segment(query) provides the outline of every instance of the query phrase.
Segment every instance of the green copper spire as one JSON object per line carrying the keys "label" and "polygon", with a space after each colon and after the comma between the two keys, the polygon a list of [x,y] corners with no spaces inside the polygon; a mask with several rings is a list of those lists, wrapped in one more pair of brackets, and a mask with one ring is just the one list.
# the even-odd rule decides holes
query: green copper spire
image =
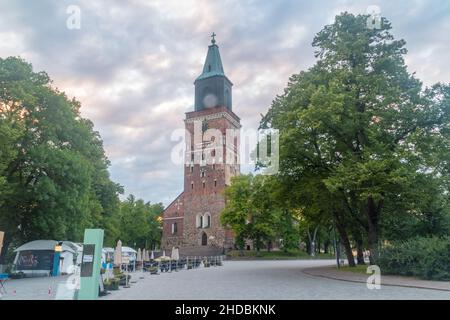
{"label": "green copper spire", "polygon": [[195,88],[195,112],[209,108],[220,107],[225,107],[232,111],[232,88],[233,84],[231,82],[225,75],[218,47],[215,40],[216,34],[212,32],[211,39],[211,45],[209,45],[205,62],[202,73],[194,82]]}
{"label": "green copper spire", "polygon": [[202,74],[198,77],[197,77],[196,81],[199,80],[215,76],[225,76],[225,75],[220,55],[219,51],[219,47],[215,44],[216,42],[215,38],[216,34],[213,32],[211,36],[212,40],[211,41],[212,44],[208,47],[208,51],[203,70]]}

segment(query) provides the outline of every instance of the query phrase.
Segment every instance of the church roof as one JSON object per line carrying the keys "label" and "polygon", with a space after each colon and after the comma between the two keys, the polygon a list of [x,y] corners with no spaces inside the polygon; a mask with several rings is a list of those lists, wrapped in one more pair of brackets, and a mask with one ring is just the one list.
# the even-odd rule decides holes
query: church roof
{"label": "church roof", "polygon": [[224,71],[220,55],[219,48],[215,43],[215,40],[213,36],[212,43],[208,48],[208,51],[204,65],[202,74],[198,77],[197,77],[196,81],[199,80],[204,79],[215,76],[221,76],[226,77]]}

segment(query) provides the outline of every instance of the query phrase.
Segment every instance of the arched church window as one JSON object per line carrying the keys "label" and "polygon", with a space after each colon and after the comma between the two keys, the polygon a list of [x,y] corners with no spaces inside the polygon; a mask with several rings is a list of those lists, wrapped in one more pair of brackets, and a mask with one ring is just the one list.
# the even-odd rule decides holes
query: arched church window
{"label": "arched church window", "polygon": [[201,214],[197,214],[196,219],[196,227],[198,228],[202,228],[203,222],[203,216]]}
{"label": "arched church window", "polygon": [[177,234],[177,223],[173,223],[172,226],[172,234]]}
{"label": "arched church window", "polygon": [[210,213],[205,213],[204,218],[203,224],[203,228],[209,228],[211,225],[211,217]]}
{"label": "arched church window", "polygon": [[204,231],[202,234],[201,244],[202,246],[206,246],[207,244],[207,242],[208,238],[206,233]]}

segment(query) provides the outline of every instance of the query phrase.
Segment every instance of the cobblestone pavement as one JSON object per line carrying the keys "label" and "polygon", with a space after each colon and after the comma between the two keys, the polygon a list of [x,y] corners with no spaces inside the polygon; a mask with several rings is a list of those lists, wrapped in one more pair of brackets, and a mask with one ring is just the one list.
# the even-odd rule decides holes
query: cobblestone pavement
{"label": "cobblestone pavement", "polygon": [[[445,290],[450,292],[450,281],[436,281],[424,280],[412,277],[388,275],[382,275],[381,280],[384,285],[418,288],[426,289]],[[316,267],[302,270],[309,275],[316,276],[338,280],[366,283],[368,275],[361,273],[352,272],[347,270],[343,271],[336,270],[335,266],[329,266],[325,267]]]}
{"label": "cobblestone pavement", "polygon": [[0,299],[5,300],[42,300],[67,299],[71,300],[73,297],[73,291],[67,289],[66,285],[70,277],[68,276],[61,276],[59,277],[42,277],[8,280],[5,285],[6,293],[2,291]]}
{"label": "cobblestone pavement", "polygon": [[[122,300],[131,299],[173,299],[177,300],[198,299],[234,299],[239,300],[256,299],[375,299],[450,299],[450,292],[422,289],[388,286],[382,286],[380,290],[369,290],[364,283],[348,282],[312,276],[304,273],[303,269],[334,264],[332,260],[280,260],[278,261],[224,261],[224,267],[202,268],[155,275],[145,274],[144,279],[140,279],[141,273],[133,274],[133,282],[130,288],[123,288],[99,299],[118,299]],[[12,280],[6,284],[7,294],[1,298],[7,300],[34,299],[71,299],[73,292],[66,290],[69,276],[54,278],[39,278]]]}
{"label": "cobblestone pavement", "polygon": [[311,276],[301,272],[306,268],[334,264],[332,260],[281,260],[277,261],[224,261],[224,266],[181,271],[158,275],[147,275],[129,288],[115,291],[102,299],[209,299],[236,299],[240,300],[251,299],[380,299],[450,299],[450,292],[422,289],[387,286],[382,286],[380,290],[369,290],[365,284],[348,282]]}

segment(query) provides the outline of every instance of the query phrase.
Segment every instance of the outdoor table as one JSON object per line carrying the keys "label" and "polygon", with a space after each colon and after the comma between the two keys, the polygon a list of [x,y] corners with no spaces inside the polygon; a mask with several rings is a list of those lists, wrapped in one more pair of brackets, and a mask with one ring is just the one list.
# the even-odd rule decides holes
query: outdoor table
{"label": "outdoor table", "polygon": [[6,294],[7,293],[5,288],[4,285],[9,278],[9,275],[5,273],[1,273],[3,274],[0,274],[0,294],[2,291]]}

